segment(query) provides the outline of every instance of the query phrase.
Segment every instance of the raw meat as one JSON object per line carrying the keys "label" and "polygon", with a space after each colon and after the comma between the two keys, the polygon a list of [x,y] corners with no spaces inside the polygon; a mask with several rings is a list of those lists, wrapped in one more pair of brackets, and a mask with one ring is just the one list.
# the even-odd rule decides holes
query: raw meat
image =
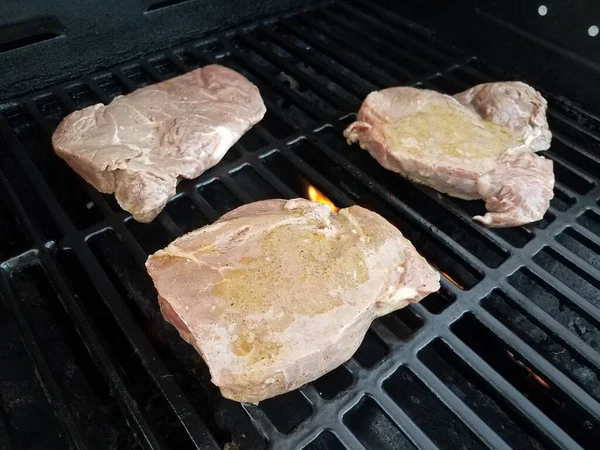
{"label": "raw meat", "polygon": [[487,214],[473,218],[491,227],[515,226],[541,220],[553,195],[554,180],[553,163],[533,152],[549,148],[551,136],[546,119],[546,101],[537,91],[522,82],[505,82],[480,85],[452,97],[434,91],[403,87],[391,88],[369,94],[361,106],[356,120],[343,132],[349,143],[357,142],[385,167],[419,183],[425,184],[437,190],[462,199],[482,199],[486,201]]}
{"label": "raw meat", "polygon": [[417,301],[439,288],[439,275],[416,251],[397,229],[379,215],[358,206],[342,209],[337,215],[326,205],[302,199],[288,200],[267,200],[243,206],[227,214],[215,223],[185,235],[148,258],[146,266],[159,294],[159,301],[164,318],[176,327],[183,339],[194,346],[208,364],[213,380],[225,397],[238,401],[256,403],[267,398],[290,391],[323,375],[350,358],[361,342],[371,322],[378,317]]}
{"label": "raw meat", "polygon": [[52,138],[55,151],[81,176],[102,193],[114,193],[120,206],[132,214],[134,219],[146,223],[152,221],[175,194],[178,181],[183,178],[195,178],[220,161],[231,146],[250,128],[263,118],[266,110],[258,89],[239,73],[219,65],[210,65],[169,80],[137,90],[131,94],[117,97],[108,105],[97,104],[72,113],[60,123]]}

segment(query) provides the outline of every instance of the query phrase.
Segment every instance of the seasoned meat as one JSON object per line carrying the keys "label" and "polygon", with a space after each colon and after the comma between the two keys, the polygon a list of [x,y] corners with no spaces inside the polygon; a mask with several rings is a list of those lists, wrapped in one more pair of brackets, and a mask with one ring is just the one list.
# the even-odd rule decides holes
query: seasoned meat
{"label": "seasoned meat", "polygon": [[133,93],[115,98],[109,105],[97,104],[72,113],[63,120],[55,132],[52,140],[55,151],[81,176],[102,193],[113,193],[121,207],[131,213],[140,222],[151,222],[175,194],[178,181],[183,178],[195,178],[220,161],[231,146],[251,127],[262,119],[266,110],[258,89],[244,77],[233,70],[217,65],[210,65],[169,80],[137,90]]}
{"label": "seasoned meat", "polygon": [[546,101],[540,94],[528,85],[518,82],[504,82],[479,85],[452,97],[429,90],[401,87],[387,89],[369,94],[361,106],[356,120],[343,132],[349,144],[357,142],[385,167],[415,181],[432,187],[437,190],[462,199],[482,199],[486,201],[487,214],[473,218],[491,227],[516,226],[539,220],[543,217],[553,196],[554,178],[552,162],[533,152],[549,148],[551,138],[546,119]]}
{"label": "seasoned meat", "polygon": [[323,375],[350,358],[361,342],[371,322],[376,318],[417,301],[439,288],[439,276],[397,229],[376,213],[354,206],[334,214],[328,206],[301,199],[288,200],[267,200],[243,206],[227,214],[215,223],[187,234],[148,258],[146,266],[156,286],[163,315],[202,356],[208,365],[214,382],[225,397],[238,401],[256,403],[267,398],[290,391]]}

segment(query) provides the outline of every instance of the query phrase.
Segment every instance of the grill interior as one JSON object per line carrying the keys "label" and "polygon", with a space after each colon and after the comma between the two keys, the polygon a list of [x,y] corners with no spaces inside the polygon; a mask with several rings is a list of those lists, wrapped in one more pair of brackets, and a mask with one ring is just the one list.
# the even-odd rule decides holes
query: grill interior
{"label": "grill interior", "polygon": [[[499,72],[473,55],[437,40],[432,33],[406,18],[376,5],[329,4],[228,31],[0,104],[0,261],[0,448],[153,448],[304,449],[505,448],[595,448],[600,437],[600,205],[600,118],[536,85],[550,102],[548,117],[554,137],[551,149],[543,154],[554,161],[557,182],[551,208],[541,222],[524,227],[494,230],[481,227],[470,217],[485,210],[482,202],[465,202],[413,184],[379,166],[366,152],[346,145],[341,133],[368,92],[394,85],[410,85],[454,93],[478,83],[499,79]],[[184,233],[211,222],[241,204],[268,198],[307,196],[307,186],[314,186],[340,207],[358,204],[386,216],[444,276],[440,292],[375,322],[355,356],[333,372],[300,389],[253,406],[227,401],[219,395],[201,358],[162,320],[151,281],[143,266],[146,256]],[[130,219],[109,196],[103,196],[77,177],[51,150],[50,136],[61,119],[70,112],[217,61],[240,72],[259,87],[268,109],[266,116],[229,151],[223,162],[197,179],[180,183],[177,196],[154,222],[145,226]]]}

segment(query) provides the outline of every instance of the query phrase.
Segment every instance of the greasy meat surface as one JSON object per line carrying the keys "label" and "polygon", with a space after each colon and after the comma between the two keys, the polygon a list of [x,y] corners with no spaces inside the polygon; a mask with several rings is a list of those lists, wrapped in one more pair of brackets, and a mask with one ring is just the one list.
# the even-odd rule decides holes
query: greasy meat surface
{"label": "greasy meat surface", "polygon": [[258,89],[243,76],[234,71],[219,65],[210,65],[169,80],[137,90],[133,93],[115,98],[109,105],[97,104],[72,113],[61,122],[53,136],[54,149],[77,173],[102,193],[113,193],[121,207],[131,213],[139,222],[151,222],[175,194],[178,181],[183,178],[195,178],[220,161],[230,147],[251,127],[262,119],[266,110]]}
{"label": "greasy meat surface", "polygon": [[371,322],[378,317],[417,301],[439,288],[439,276],[397,229],[379,215],[355,205],[334,214],[328,206],[301,199],[288,200],[268,200],[243,206],[227,214],[215,223],[185,235],[148,258],[146,266],[158,292],[161,309],[166,320],[175,326],[183,338],[195,347],[207,363],[214,381],[225,397],[243,402],[257,402],[294,389],[321,376],[350,358],[361,342]]}
{"label": "greasy meat surface", "polygon": [[462,199],[482,199],[486,201],[487,214],[473,218],[491,227],[516,226],[540,220],[546,211],[553,196],[554,178],[552,162],[533,152],[549,148],[551,136],[546,119],[546,101],[540,94],[528,85],[518,82],[504,82],[479,85],[452,97],[432,91],[405,87],[391,88],[369,94],[358,111],[357,120],[343,132],[349,143],[357,142],[386,168],[399,173],[412,180],[432,187],[437,190]]}

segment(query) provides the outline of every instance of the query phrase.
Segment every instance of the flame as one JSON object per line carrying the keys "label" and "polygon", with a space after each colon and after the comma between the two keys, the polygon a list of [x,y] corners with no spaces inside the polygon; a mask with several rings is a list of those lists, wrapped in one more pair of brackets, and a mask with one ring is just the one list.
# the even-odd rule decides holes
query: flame
{"label": "flame", "polygon": [[307,192],[308,198],[312,201],[317,202],[328,205],[334,212],[338,212],[339,209],[331,200],[315,187],[309,184],[307,188]]}
{"label": "flame", "polygon": [[450,275],[442,271],[440,271],[443,275],[445,277],[456,286],[460,289],[464,291],[464,287],[450,276]]}
{"label": "flame", "polygon": [[443,271],[436,265],[430,262],[431,265],[436,269],[446,278],[461,290],[464,290],[464,286],[462,285],[451,277],[450,275]]}
{"label": "flame", "polygon": [[546,389],[551,389],[551,386],[531,369],[522,362],[515,358],[514,354],[506,349],[506,352],[512,360],[527,371],[529,376],[535,381],[539,384]]}

